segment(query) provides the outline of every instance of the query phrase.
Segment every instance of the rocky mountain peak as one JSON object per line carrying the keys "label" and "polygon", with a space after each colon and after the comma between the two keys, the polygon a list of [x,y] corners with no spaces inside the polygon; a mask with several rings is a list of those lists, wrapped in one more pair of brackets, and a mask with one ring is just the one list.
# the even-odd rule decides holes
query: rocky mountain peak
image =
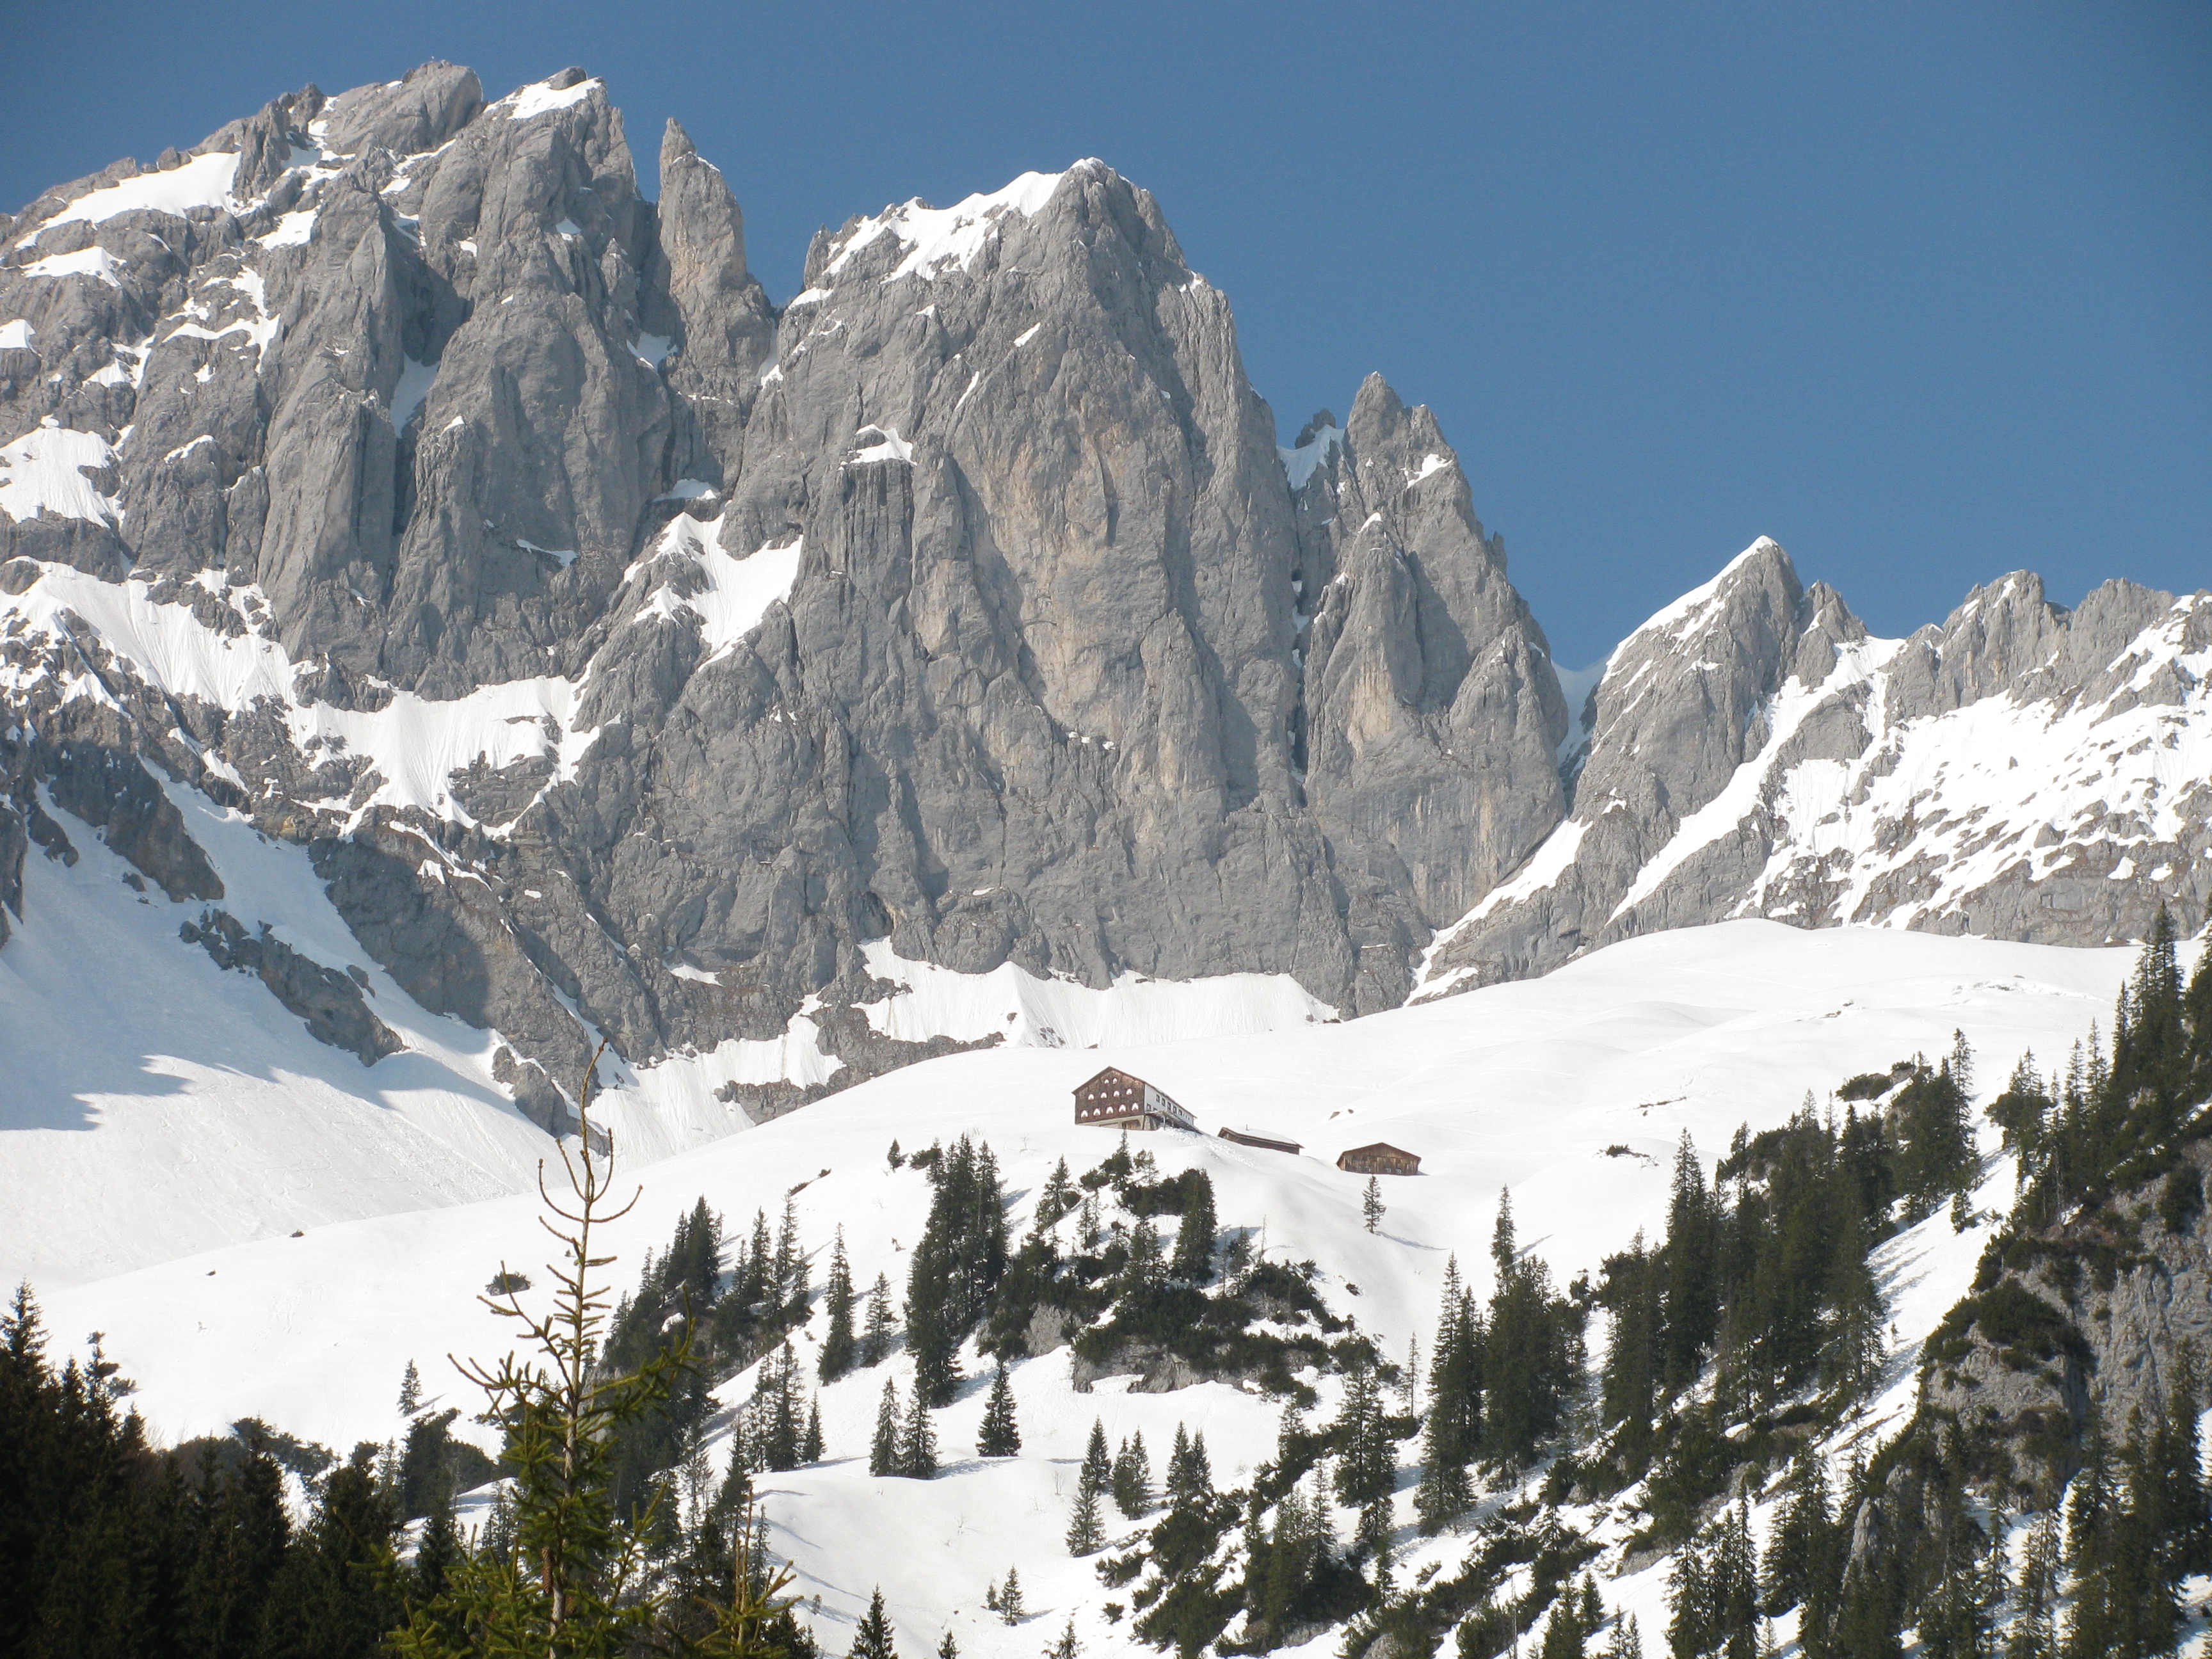
{"label": "rocky mountain peak", "polygon": [[[1739,913],[2102,938],[2159,896],[2196,894],[2207,802],[2170,786],[2106,787],[2065,822],[2141,832],[2125,869],[1979,771],[1954,822],[1896,792],[1941,720],[2002,705],[2057,718],[2136,721],[2166,757],[2199,728],[2208,607],[2112,583],[2066,614],[2014,575],[1909,641],[1879,641],[1765,538],[1623,642],[1577,711],[1434,414],[1370,375],[1342,422],[1321,410],[1286,450],[1243,368],[1230,301],[1192,269],[1152,193],[1094,159],[933,208],[915,199],[819,234],[781,313],[750,269],[738,196],[675,122],[662,137],[659,201],[647,201],[605,84],[574,68],[489,100],[471,70],[435,62],[389,84],[287,94],[151,170],[129,161],[44,195],[9,227],[0,264],[0,895],[14,893],[46,798],[105,833],[163,893],[206,902],[214,872],[182,805],[229,814],[305,860],[358,945],[422,1009],[499,1033],[489,1078],[543,1123],[600,1033],[631,1062],[699,1066],[731,1110],[773,1111],[954,1040],[888,1018],[889,972],[1019,973],[1088,987],[1246,973],[1296,981],[1296,1006],[1357,1014],[1476,979],[1540,970],[1609,937]],[[234,914],[179,939],[222,965],[276,962],[313,1030],[380,1030],[277,915]],[[2031,814],[2057,839],[2016,847]]]}

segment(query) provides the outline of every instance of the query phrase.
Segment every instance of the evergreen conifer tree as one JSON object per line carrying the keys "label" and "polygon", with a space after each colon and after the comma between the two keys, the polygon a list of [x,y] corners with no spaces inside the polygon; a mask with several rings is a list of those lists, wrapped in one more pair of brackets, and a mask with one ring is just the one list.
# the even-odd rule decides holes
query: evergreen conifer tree
{"label": "evergreen conifer tree", "polygon": [[1482,1417],[1482,1447],[1486,1454],[1504,1462],[1520,1463],[1533,1458],[1540,1442],[1557,1428],[1566,1395],[1580,1381],[1579,1324],[1572,1309],[1553,1293],[1547,1264],[1533,1256],[1509,1261],[1492,1299],[1485,1349],[1485,1408]]}
{"label": "evergreen conifer tree", "polygon": [[1194,1170],[1185,1175],[1185,1206],[1176,1237],[1170,1270],[1172,1277],[1185,1284],[1203,1285],[1213,1278],[1212,1261],[1218,1229],[1215,1198],[1210,1176],[1202,1170]]}
{"label": "evergreen conifer tree", "polygon": [[1371,1234],[1378,1233],[1386,1212],[1377,1176],[1370,1176],[1363,1192],[1362,1205],[1363,1221],[1365,1230]]}
{"label": "evergreen conifer tree", "polygon": [[865,1333],[861,1344],[860,1364],[872,1367],[890,1356],[896,1350],[896,1336],[891,1304],[891,1293],[887,1276],[880,1272],[870,1293],[866,1309]]}
{"label": "evergreen conifer tree", "polygon": [[1562,1594],[1554,1602],[1538,1647],[1538,1659],[1586,1659],[1586,1633],[1582,1626],[1579,1606],[1571,1594]]}
{"label": "evergreen conifer tree", "polygon": [[406,1365],[398,1397],[398,1410],[403,1416],[413,1416],[422,1405],[422,1383],[416,1364],[410,1357]]}
{"label": "evergreen conifer tree", "polygon": [[1040,1194],[1036,1210],[1031,1236],[1040,1237],[1081,1203],[1081,1194],[1068,1174],[1066,1158],[1058,1160]]}
{"label": "evergreen conifer tree", "polygon": [[2058,1515],[2054,1510],[2039,1515],[2030,1528],[2017,1581],[2011,1590],[2015,1618],[2004,1650],[2006,1659],[2057,1659],[2056,1615],[2062,1581],[2062,1565]]}
{"label": "evergreen conifer tree", "polygon": [[1423,1469],[1415,1504],[1425,1530],[1437,1533],[1472,1504],[1474,1490],[1467,1470],[1478,1452],[1482,1425],[1482,1352],[1474,1308],[1453,1257],[1448,1259],[1437,1332],[1430,1364],[1429,1408],[1424,1429]]}
{"label": "evergreen conifer tree", "polygon": [[749,1312],[761,1316],[773,1316],[777,1284],[776,1263],[764,1210],[757,1210],[749,1244],[741,1258],[733,1291],[742,1306]]}
{"label": "evergreen conifer tree", "polygon": [[1112,1473],[1112,1460],[1102,1419],[1094,1418],[1094,1425],[1086,1443],[1085,1454],[1079,1469],[1079,1481],[1081,1489],[1102,1495],[1109,1489]]}
{"label": "evergreen conifer tree", "polygon": [[1371,1364],[1356,1364],[1348,1380],[1344,1403],[1335,1430],[1339,1450],[1334,1477],[1337,1498],[1358,1512],[1357,1539],[1362,1553],[1378,1557],[1387,1545],[1390,1530],[1395,1478],[1395,1449],[1388,1435],[1380,1395],[1380,1383]]}
{"label": "evergreen conifer tree", "polygon": [[1080,1557],[1095,1553],[1105,1542],[1100,1509],[1100,1494],[1085,1481],[1079,1483],[1074,1508],[1066,1537],[1066,1546],[1071,1555]]}
{"label": "evergreen conifer tree", "polygon": [[2153,1572],[2166,1595],[2177,1595],[2184,1579],[2212,1571],[2212,1499],[2203,1476],[2198,1421],[2203,1401],[2194,1346],[2184,1342],[2174,1358],[2167,1397],[2156,1413],[2136,1461],[2135,1506],[2141,1511],[2140,1532],[2153,1543]]}
{"label": "evergreen conifer tree", "polygon": [[918,1382],[901,1433],[898,1449],[899,1473],[911,1479],[925,1480],[933,1478],[939,1469],[938,1446],[927,1400]]}
{"label": "evergreen conifer tree", "polygon": [[1079,1659],[1081,1649],[1072,1615],[1060,1635],[1043,1650],[1043,1659]]}
{"label": "evergreen conifer tree", "polygon": [[977,1445],[978,1455],[986,1457],[1005,1457],[1015,1455],[1020,1450],[1021,1440],[1016,1417],[1016,1406],[1007,1368],[1002,1358],[997,1365],[981,1426]]}
{"label": "evergreen conifer tree", "polygon": [[818,1374],[823,1382],[834,1382],[854,1368],[859,1353],[854,1328],[855,1297],[842,1227],[836,1231],[825,1290],[827,1328],[818,1357]]}
{"label": "evergreen conifer tree", "polygon": [[1711,1651],[1717,1644],[1718,1635],[1710,1565],[1704,1539],[1692,1537],[1676,1553],[1668,1577],[1670,1619],[1668,1629],[1668,1650],[1674,1659],[1695,1659]]}
{"label": "evergreen conifer tree", "polygon": [[1120,1294],[1133,1301],[1148,1297],[1161,1285],[1164,1266],[1159,1233],[1149,1217],[1140,1218],[1130,1232],[1127,1257]]}
{"label": "evergreen conifer tree", "polygon": [[375,1659],[386,1633],[400,1622],[404,1611],[402,1578],[392,1553],[400,1520],[376,1476],[374,1455],[365,1445],[326,1480],[314,1517],[288,1555],[270,1587],[258,1650],[267,1659]]}
{"label": "evergreen conifer tree", "polygon": [[873,1591],[868,1610],[856,1626],[854,1638],[847,1659],[897,1659],[893,1632],[885,1611],[882,1592],[879,1587]]}
{"label": "evergreen conifer tree", "polygon": [[896,1381],[886,1378],[871,1448],[869,1472],[872,1476],[889,1476],[902,1474],[901,1447],[902,1417]]}
{"label": "evergreen conifer tree", "polygon": [[793,1322],[803,1320],[809,1295],[807,1267],[797,1224],[795,1198],[787,1195],[777,1232],[770,1270],[769,1295],[775,1317]]}
{"label": "evergreen conifer tree", "polygon": [[964,1134],[948,1152],[941,1153],[929,1166],[933,1194],[928,1218],[913,1257],[906,1301],[908,1346],[916,1358],[917,1389],[933,1407],[949,1403],[960,1377],[956,1357],[961,1344],[985,1310],[989,1295],[1006,1267],[1007,1245],[1004,1200],[994,1158],[988,1146],[979,1146]]}
{"label": "evergreen conifer tree", "polygon": [[1875,1379],[1883,1354],[1887,1312],[1869,1262],[1870,1240],[1866,1219],[1859,1207],[1846,1205],[1838,1224],[1826,1297],[1831,1311],[1826,1321],[1827,1339],[1820,1356],[1820,1369],[1824,1380],[1853,1398],[1862,1394]]}
{"label": "evergreen conifer tree", "polygon": [[1018,1625],[1026,1615],[1017,1570],[1011,1565],[1004,1584],[1000,1593],[998,1610],[1004,1623],[1010,1626]]}
{"label": "evergreen conifer tree", "polygon": [[1138,1519],[1156,1507],[1150,1463],[1141,1431],[1137,1431],[1118,1449],[1113,1468],[1111,1487],[1115,1504],[1126,1517]]}
{"label": "evergreen conifer tree", "polygon": [[806,1464],[818,1463],[825,1457],[826,1449],[817,1396],[811,1400],[805,1429],[801,1438],[799,1455],[801,1462]]}
{"label": "evergreen conifer tree", "polygon": [[[1191,1510],[1202,1509],[1213,1497],[1209,1458],[1202,1431],[1192,1436],[1183,1446],[1180,1459],[1171,1458],[1169,1480],[1170,1501],[1176,1509]],[[1182,1425],[1178,1423],[1178,1442],[1182,1441]]]}
{"label": "evergreen conifer tree", "polygon": [[441,1595],[454,1563],[461,1558],[464,1546],[457,1527],[452,1499],[449,1494],[438,1498],[422,1524],[408,1578],[407,1598],[410,1602],[427,1603]]}
{"label": "evergreen conifer tree", "polygon": [[2071,1485],[2068,1498],[2066,1565],[2075,1592],[2062,1652],[2067,1659],[2102,1659],[2116,1651],[2124,1614],[2116,1600],[2123,1587],[2123,1563],[2115,1559],[2118,1497],[2113,1477],[2109,1447],[2100,1427],[2093,1423],[2084,1452],[2084,1463]]}
{"label": "evergreen conifer tree", "polygon": [[944,1632],[937,1654],[937,1659],[958,1659],[959,1649],[952,1632],[949,1628]]}
{"label": "evergreen conifer tree", "polygon": [[[508,1521],[487,1528],[487,1547],[449,1567],[443,1593],[415,1608],[406,1627],[392,1637],[389,1650],[404,1659],[471,1659],[483,1654],[611,1655],[649,1637],[663,1609],[641,1583],[645,1542],[615,1510],[611,1459],[623,1431],[665,1404],[690,1358],[688,1334],[627,1374],[605,1377],[595,1370],[607,1337],[607,1294],[592,1273],[608,1261],[595,1234],[628,1209],[610,1210],[611,1157],[588,1116],[599,1054],[595,1054],[579,1097],[577,1150],[561,1146],[570,1197],[545,1201],[557,1220],[545,1223],[563,1247],[551,1310],[541,1316],[525,1310],[514,1290],[488,1305],[520,1325],[535,1352],[528,1360],[512,1355],[496,1367],[464,1367],[487,1392],[490,1416],[507,1427],[507,1465],[514,1471]],[[712,1607],[709,1644],[745,1641],[773,1609],[739,1583],[727,1603]],[[502,1283],[518,1283],[502,1266]]]}
{"label": "evergreen conifer tree", "polygon": [[1066,1537],[1070,1553],[1079,1556],[1093,1553],[1105,1542],[1100,1504],[1111,1486],[1112,1463],[1101,1420],[1096,1419],[1079,1473],[1076,1506]]}
{"label": "evergreen conifer tree", "polygon": [[1694,1144],[1685,1128],[1678,1147],[1670,1203],[1668,1237],[1662,1251],[1665,1259],[1663,1381],[1669,1389],[1680,1389],[1696,1380],[1717,1331],[1719,1310],[1716,1219]]}

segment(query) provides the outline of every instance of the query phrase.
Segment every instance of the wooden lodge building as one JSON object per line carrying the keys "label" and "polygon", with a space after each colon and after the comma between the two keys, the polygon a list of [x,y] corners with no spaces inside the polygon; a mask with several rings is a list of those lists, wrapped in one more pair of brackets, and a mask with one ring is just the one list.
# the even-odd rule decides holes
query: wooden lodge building
{"label": "wooden lodge building", "polygon": [[1078,1125],[1127,1129],[1153,1130],[1162,1128],[1196,1129],[1195,1121],[1185,1109],[1155,1086],[1115,1067],[1108,1067],[1074,1089],[1074,1121]]}
{"label": "wooden lodge building", "polygon": [[1219,1137],[1238,1145],[1280,1152],[1295,1156],[1302,1152],[1301,1144],[1223,1127],[1218,1132]]}
{"label": "wooden lodge building", "polygon": [[1347,1172],[1374,1175],[1413,1176],[1419,1174],[1420,1160],[1418,1156],[1385,1143],[1378,1142],[1346,1151],[1337,1159],[1337,1167]]}

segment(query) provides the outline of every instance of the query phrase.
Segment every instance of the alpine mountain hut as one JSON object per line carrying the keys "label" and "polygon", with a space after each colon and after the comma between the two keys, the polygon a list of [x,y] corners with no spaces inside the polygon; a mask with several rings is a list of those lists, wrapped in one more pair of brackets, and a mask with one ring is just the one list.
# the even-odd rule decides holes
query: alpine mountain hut
{"label": "alpine mountain hut", "polygon": [[1081,1126],[1149,1130],[1169,1127],[1195,1131],[1195,1122],[1189,1113],[1165,1093],[1144,1080],[1114,1067],[1108,1067],[1074,1089],[1074,1121]]}

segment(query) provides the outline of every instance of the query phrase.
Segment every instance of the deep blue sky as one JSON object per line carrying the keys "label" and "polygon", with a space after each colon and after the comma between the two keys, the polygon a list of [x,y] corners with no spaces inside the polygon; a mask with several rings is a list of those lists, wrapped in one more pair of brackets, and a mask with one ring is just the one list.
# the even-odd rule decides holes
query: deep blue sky
{"label": "deep blue sky", "polygon": [[9,98],[0,106],[0,200],[13,205],[128,153],[149,159],[309,80],[332,92],[440,56],[477,67],[492,96],[574,62],[608,78],[650,185],[662,118],[674,113],[731,179],[746,210],[752,263],[779,301],[793,294],[812,229],[915,194],[937,204],[1096,154],[1158,193],[1193,263],[1233,298],[1248,368],[1288,438],[1317,405],[1343,412],[1368,369],[1436,410],[1563,662],[1583,664],[1762,532],[1773,535],[1886,634],[1942,617],[1972,584],[2017,567],[2039,569],[2063,603],[2110,574],[2184,590],[2212,583],[2212,5],[2133,0],[1740,5],[971,4],[577,3],[76,3],[10,9]]}

